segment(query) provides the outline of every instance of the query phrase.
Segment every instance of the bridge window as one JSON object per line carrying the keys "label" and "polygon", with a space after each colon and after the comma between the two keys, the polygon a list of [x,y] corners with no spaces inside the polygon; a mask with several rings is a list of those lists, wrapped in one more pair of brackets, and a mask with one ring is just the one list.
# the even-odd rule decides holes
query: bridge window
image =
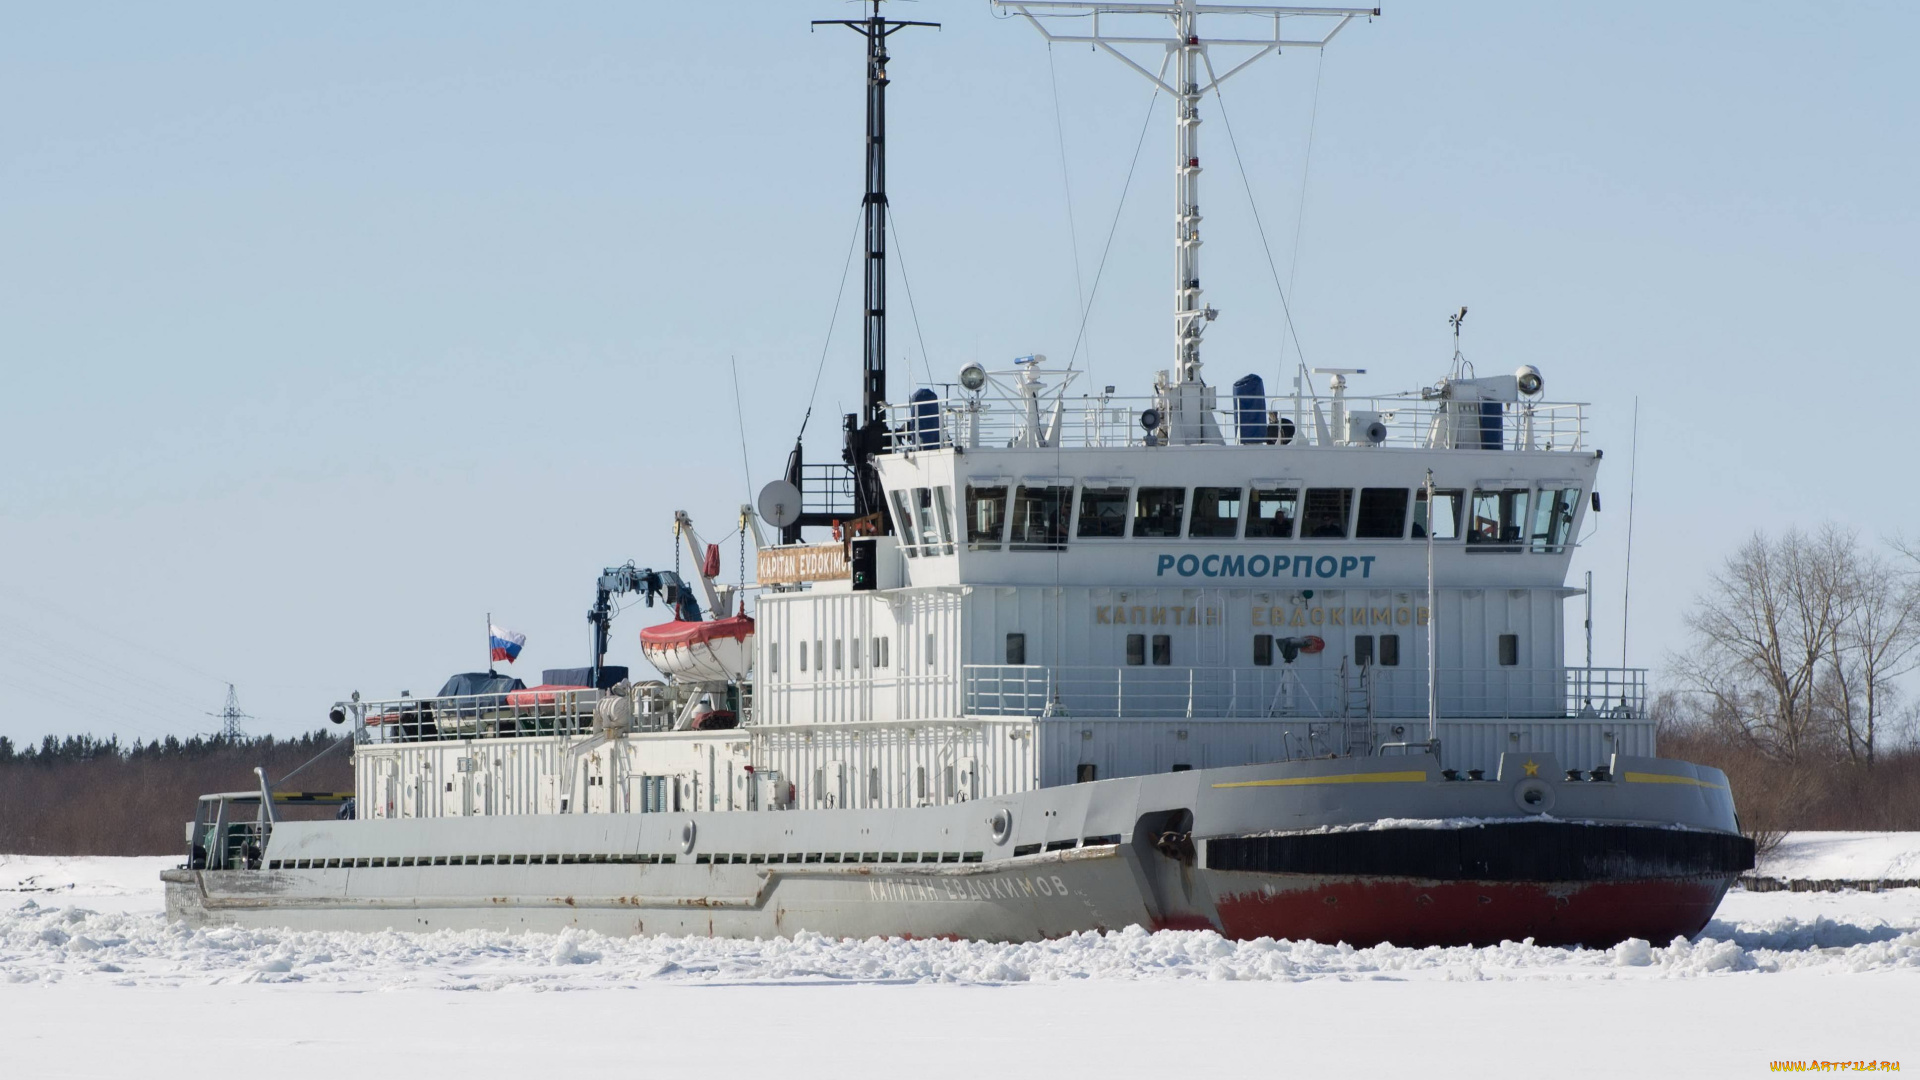
{"label": "bridge window", "polygon": [[1010,633],[1006,635],[1005,654],[1005,664],[1019,666],[1026,664],[1026,638],[1024,633]]}
{"label": "bridge window", "polygon": [[843,642],[839,639],[835,639],[833,643],[832,656],[833,654],[833,669],[837,671],[843,669]]}
{"label": "bridge window", "polygon": [[1498,661],[1500,666],[1517,666],[1519,662],[1518,657],[1518,634],[1501,634],[1498,638]]}
{"label": "bridge window", "polygon": [[1374,658],[1374,636],[1364,634],[1355,636],[1352,641],[1352,654],[1355,665],[1361,667],[1367,667],[1372,665]]}
{"label": "bridge window", "polygon": [[1170,635],[1162,634],[1157,634],[1152,636],[1152,663],[1156,666],[1170,666],[1171,660]]}
{"label": "bridge window", "polygon": [[1273,636],[1268,634],[1259,634],[1253,636],[1253,665],[1258,666],[1271,666],[1273,662]]}
{"label": "bridge window", "polygon": [[847,640],[847,648],[849,659],[849,666],[857,671],[862,665],[863,641],[858,636]]}
{"label": "bridge window", "polygon": [[1094,537],[1122,537],[1125,531],[1128,489],[1124,487],[1088,487],[1081,490],[1076,535],[1083,538]]}
{"label": "bridge window", "polygon": [[808,671],[808,646],[807,642],[803,641],[799,643],[798,652],[798,665],[799,671],[804,672]]}
{"label": "bridge window", "polygon": [[1132,535],[1137,538],[1163,538],[1179,536],[1184,511],[1185,489],[1168,487],[1141,487],[1136,494]]}
{"label": "bridge window", "polygon": [[1409,490],[1402,488],[1363,488],[1361,492],[1356,532],[1357,537],[1364,539],[1397,539],[1405,536],[1406,530]]}
{"label": "bridge window", "polygon": [[894,523],[899,532],[902,542],[902,549],[909,558],[919,555],[919,537],[914,516],[908,502],[909,493],[901,491],[892,491],[890,497],[892,502]]}
{"label": "bridge window", "polygon": [[1472,527],[1466,541],[1485,550],[1518,551],[1526,523],[1530,490],[1526,488],[1507,488],[1495,490],[1478,489],[1474,491],[1471,505]]}
{"label": "bridge window", "polygon": [[1538,553],[1559,553],[1565,548],[1578,507],[1580,489],[1575,487],[1556,489],[1542,489],[1538,494],[1535,519],[1531,537],[1531,549]]}
{"label": "bridge window", "polygon": [[1195,489],[1193,507],[1188,536],[1198,538],[1233,538],[1238,530],[1243,488],[1200,487]]}
{"label": "bridge window", "polygon": [[1006,529],[1007,491],[1006,486],[992,486],[976,487],[970,485],[967,490],[966,512],[968,532],[967,537],[969,550],[1000,550]]}
{"label": "bridge window", "polygon": [[[1460,515],[1464,500],[1464,491],[1436,489],[1434,493],[1433,526],[1433,537],[1436,541],[1458,539],[1460,532]],[[1427,492],[1423,487],[1415,491],[1412,536],[1417,539],[1426,539],[1429,516]]]}
{"label": "bridge window", "polygon": [[1141,634],[1128,634],[1126,638],[1126,664],[1130,666],[1140,666],[1145,664],[1145,636]]}
{"label": "bridge window", "polygon": [[945,554],[953,554],[956,550],[950,489],[944,486],[933,488],[941,543]]}
{"label": "bridge window", "polygon": [[778,643],[770,641],[768,647],[769,674],[776,676],[779,672],[780,647]]}
{"label": "bridge window", "polygon": [[1348,536],[1353,494],[1351,489],[1322,489],[1307,489],[1303,517],[1302,537],[1318,539],[1344,538]]}
{"label": "bridge window", "polygon": [[929,555],[939,554],[939,545],[945,541],[946,537],[943,533],[936,531],[932,501],[932,491],[928,488],[917,488],[912,492],[917,514],[918,535],[922,546],[922,554]]}
{"label": "bridge window", "polygon": [[1299,491],[1295,488],[1255,488],[1248,501],[1248,513],[1245,531],[1246,538],[1287,538],[1292,537],[1297,514]]}
{"label": "bridge window", "polygon": [[1023,485],[1019,488],[1014,506],[1010,551],[1059,550],[1066,546],[1067,528],[1071,506],[1072,488],[1068,486],[1031,487]]}
{"label": "bridge window", "polygon": [[1381,634],[1378,639],[1379,655],[1379,662],[1381,666],[1391,667],[1400,665],[1400,638],[1398,634]]}

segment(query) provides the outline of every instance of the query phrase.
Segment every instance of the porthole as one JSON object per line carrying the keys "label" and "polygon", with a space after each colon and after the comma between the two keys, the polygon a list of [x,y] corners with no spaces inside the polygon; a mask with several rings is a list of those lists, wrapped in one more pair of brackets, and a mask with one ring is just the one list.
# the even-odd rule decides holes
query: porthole
{"label": "porthole", "polygon": [[1515,786],[1513,794],[1515,803],[1522,812],[1534,814],[1543,814],[1552,810],[1555,799],[1554,791],[1546,782],[1537,778],[1524,780]]}
{"label": "porthole", "polygon": [[995,844],[1004,845],[1010,837],[1013,824],[1013,816],[1010,809],[1003,807],[995,810],[989,820],[992,838]]}

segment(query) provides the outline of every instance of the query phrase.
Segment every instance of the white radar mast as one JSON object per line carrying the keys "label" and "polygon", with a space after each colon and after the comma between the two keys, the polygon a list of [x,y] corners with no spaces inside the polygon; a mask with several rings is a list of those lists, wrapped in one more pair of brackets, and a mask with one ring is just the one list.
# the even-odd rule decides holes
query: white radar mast
{"label": "white radar mast", "polygon": [[[1379,8],[1333,8],[1214,4],[1183,0],[1159,3],[1107,3],[1094,0],[993,0],[994,7],[1026,17],[1049,43],[1086,43],[1106,52],[1156,85],[1175,100],[1175,361],[1168,393],[1172,442],[1219,441],[1217,434],[1204,430],[1211,415],[1202,400],[1200,342],[1205,326],[1218,312],[1202,303],[1199,268],[1200,222],[1199,180],[1201,169],[1198,136],[1200,99],[1255,61],[1286,48],[1323,49],[1353,18],[1378,16]],[[1204,14],[1210,27],[1226,16],[1252,16],[1271,23],[1272,36],[1209,36],[1202,33],[1200,22]],[[1282,34],[1287,19],[1337,19],[1324,36],[1290,39]],[[1208,51],[1213,47],[1250,47],[1257,50],[1220,74],[1214,70]],[[1165,51],[1157,73],[1119,50],[1121,45],[1158,45]],[[1115,17],[1158,16],[1168,21],[1164,30],[1137,33],[1140,21],[1126,17],[1124,26],[1107,29]],[[1049,18],[1089,18],[1069,33],[1055,33],[1043,20]]]}

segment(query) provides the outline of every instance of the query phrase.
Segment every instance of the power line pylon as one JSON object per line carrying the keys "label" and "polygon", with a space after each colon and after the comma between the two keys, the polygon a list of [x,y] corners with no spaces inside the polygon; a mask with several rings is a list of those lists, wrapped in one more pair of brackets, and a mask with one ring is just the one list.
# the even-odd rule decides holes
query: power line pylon
{"label": "power line pylon", "polygon": [[226,698],[222,709],[217,713],[207,714],[221,721],[220,739],[231,741],[239,741],[246,737],[241,725],[241,721],[253,719],[250,715],[243,712],[238,705],[237,694],[234,684],[229,683]]}

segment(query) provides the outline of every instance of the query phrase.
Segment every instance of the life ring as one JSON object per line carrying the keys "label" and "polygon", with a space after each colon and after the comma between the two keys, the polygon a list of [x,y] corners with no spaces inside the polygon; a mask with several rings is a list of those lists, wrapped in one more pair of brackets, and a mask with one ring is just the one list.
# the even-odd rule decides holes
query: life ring
{"label": "life ring", "polygon": [[1004,845],[1010,838],[1013,825],[1013,816],[1010,809],[1003,807],[995,810],[989,821],[993,841],[997,845]]}
{"label": "life ring", "polygon": [[1549,784],[1538,778],[1531,778],[1520,781],[1513,789],[1513,798],[1517,807],[1524,812],[1532,814],[1543,814],[1551,811],[1555,802],[1555,793]]}

